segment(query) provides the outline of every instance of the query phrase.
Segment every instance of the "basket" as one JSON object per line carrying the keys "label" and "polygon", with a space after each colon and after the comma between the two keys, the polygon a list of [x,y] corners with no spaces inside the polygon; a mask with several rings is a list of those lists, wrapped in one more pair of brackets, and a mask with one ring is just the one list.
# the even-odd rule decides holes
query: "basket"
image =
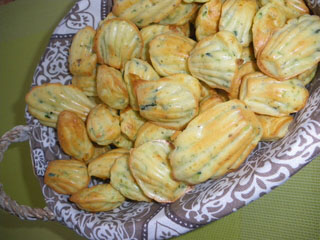
{"label": "basket", "polygon": [[[308,87],[310,93],[310,97],[305,108],[295,115],[294,121],[290,126],[289,133],[285,138],[275,142],[261,142],[244,163],[237,171],[228,174],[218,180],[210,180],[196,186],[193,190],[177,201],[171,204],[145,203],[126,202],[120,207],[111,211],[93,214],[80,210],[73,204],[68,201],[68,196],[58,194],[44,184],[43,177],[49,160],[68,158],[57,145],[56,131],[52,128],[43,126],[35,119],[26,112],[27,126],[18,126],[3,135],[0,140],[0,162],[3,158],[3,154],[11,143],[29,140],[35,173],[41,185],[44,198],[48,206],[43,209],[36,209],[20,205],[6,195],[0,184],[0,207],[10,213],[26,220],[51,220],[58,221],[85,237],[89,239],[161,239],[180,235],[219,219],[233,212],[259,198],[284,182],[320,154],[320,76],[318,71],[316,78]],[[71,76],[68,71],[67,64],[68,51],[74,34],[86,25],[97,27],[99,21],[105,18],[112,6],[112,0],[79,0],[60,23],[54,32],[43,56],[35,72],[32,87],[48,82],[70,84]],[[320,14],[320,1],[309,0],[308,4],[315,14]]]}

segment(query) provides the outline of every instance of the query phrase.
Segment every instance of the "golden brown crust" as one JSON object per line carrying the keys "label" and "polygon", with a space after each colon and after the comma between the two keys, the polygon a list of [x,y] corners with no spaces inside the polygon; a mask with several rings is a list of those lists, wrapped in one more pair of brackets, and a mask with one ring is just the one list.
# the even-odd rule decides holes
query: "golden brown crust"
{"label": "golden brown crust", "polygon": [[60,113],[57,124],[58,139],[59,143],[64,152],[69,155],[76,159],[85,161],[86,162],[91,159],[94,153],[94,147],[89,138],[87,134],[86,128],[84,123],[75,113],[68,111],[64,111]]}
{"label": "golden brown crust", "polygon": [[44,183],[48,185],[51,188],[58,193],[63,194],[73,194],[85,188],[89,185],[90,179],[88,175],[86,164],[77,160],[53,160],[55,161],[50,161],[46,170],[44,178]]}

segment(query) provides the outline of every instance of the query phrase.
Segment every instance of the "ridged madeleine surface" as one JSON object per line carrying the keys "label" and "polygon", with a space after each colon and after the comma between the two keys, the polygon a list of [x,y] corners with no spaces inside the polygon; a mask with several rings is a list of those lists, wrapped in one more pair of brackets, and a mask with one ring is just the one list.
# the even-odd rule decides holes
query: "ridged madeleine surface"
{"label": "ridged madeleine surface", "polygon": [[135,111],[130,108],[128,108],[126,109],[121,111],[120,114],[120,120],[121,132],[126,135],[129,139],[129,140],[133,141],[136,139],[136,135],[141,126],[145,123],[146,120],[141,117],[138,112]]}
{"label": "ridged madeleine surface", "polygon": [[141,59],[150,62],[149,47],[149,43],[157,36],[161,34],[168,33],[172,33],[184,36],[189,36],[184,33],[182,26],[170,25],[169,25],[152,24],[141,29],[141,34],[144,44],[142,55]]}
{"label": "ridged madeleine surface", "polygon": [[187,127],[174,141],[175,149],[170,153],[169,157],[175,179],[191,184],[197,184],[205,181],[211,178],[217,178],[222,176],[228,172],[237,169],[255,147],[261,138],[262,134],[261,126],[254,113],[247,109],[244,103],[238,100],[233,100],[219,104],[202,113],[189,123]]}
{"label": "ridged madeleine surface", "polygon": [[149,202],[151,201],[143,192],[137,184],[130,171],[129,166],[129,158],[130,156],[129,151],[127,154],[117,158],[112,167],[110,173],[110,182],[113,187],[117,190],[125,197],[132,200]]}
{"label": "ridged madeleine surface", "polygon": [[185,24],[191,20],[194,16],[198,9],[198,5],[195,3],[185,3],[183,2],[177,6],[168,16],[159,22],[160,24],[167,25],[181,25]]}
{"label": "ridged madeleine surface", "polygon": [[126,63],[124,71],[124,80],[127,87],[128,95],[129,93],[130,104],[131,108],[136,111],[139,109],[137,102],[136,95],[133,88],[133,80],[131,74],[134,74],[140,77],[141,79],[146,80],[158,80],[160,77],[150,64],[145,61],[138,59],[134,58]]}
{"label": "ridged madeleine surface", "polygon": [[58,193],[63,194],[69,195],[77,192],[82,189],[86,188],[89,185],[90,179],[88,175],[86,164],[77,160],[54,160],[50,161],[46,170],[44,178],[44,183],[48,185],[51,188]]}
{"label": "ridged madeleine surface", "polygon": [[250,61],[252,62],[247,62],[244,64],[240,66],[239,70],[235,76],[233,80],[233,83],[229,94],[229,98],[232,99],[238,99],[239,97],[240,88],[242,80],[242,78],[246,75],[250,73],[255,73],[253,72],[259,71],[258,67],[256,63],[257,62]]}
{"label": "ridged madeleine surface", "polygon": [[132,22],[119,18],[116,18],[105,21],[97,31],[95,39],[95,50],[97,54],[99,64],[106,64],[112,67],[119,69],[123,68],[126,62],[131,59],[136,57],[139,58],[141,57],[143,45],[143,41],[140,33],[138,29]]}
{"label": "ridged madeleine surface", "polygon": [[308,91],[304,86],[301,81],[296,79],[292,79],[284,81],[279,81],[275,79],[269,77],[259,72],[255,72],[247,75],[243,77],[239,96],[240,100],[244,101],[249,108],[253,111],[260,114],[279,117],[281,116],[285,116],[298,111],[302,109],[305,105],[307,101],[309,95]]}
{"label": "ridged madeleine surface", "polygon": [[185,73],[189,73],[187,64],[187,60],[189,56],[190,52],[194,47],[196,43],[195,41],[189,38],[175,34],[166,33],[159,35],[152,40],[149,44],[149,49],[150,57],[152,64],[157,72],[162,76],[168,76],[174,74]]}
{"label": "ridged madeleine surface", "polygon": [[260,6],[263,6],[271,2],[279,6],[277,7],[279,8],[283,8],[285,14],[288,19],[296,18],[305,14],[309,14],[309,10],[304,0],[258,0]]}
{"label": "ridged madeleine surface", "polygon": [[85,120],[90,110],[95,106],[82,91],[78,88],[71,85],[66,85],[49,83],[34,87],[26,96],[25,100],[28,105],[28,109],[29,113],[40,121],[44,125],[52,127],[56,127],[58,116],[62,111],[67,110],[74,112],[83,120]]}
{"label": "ridged madeleine surface", "polygon": [[288,132],[288,128],[290,124],[293,120],[293,116],[275,117],[263,115],[257,115],[257,117],[261,124],[263,130],[262,141],[274,141],[283,138]]}
{"label": "ridged madeleine surface", "polygon": [[114,149],[99,156],[90,162],[88,166],[88,173],[91,178],[93,176],[104,180],[110,178],[110,172],[111,168],[116,160],[121,157],[127,156],[130,152],[126,149],[118,148],[119,149]]}
{"label": "ridged madeleine surface", "polygon": [[285,24],[287,19],[283,9],[276,4],[270,3],[261,8],[257,13],[254,19],[253,25],[252,27],[253,39],[254,51],[256,56],[261,48],[262,49],[265,45],[269,39],[269,38],[273,33],[276,29],[283,27]]}
{"label": "ridged madeleine surface", "polygon": [[97,92],[96,75],[96,70],[95,68],[92,74],[92,75],[87,76],[81,75],[74,75],[72,79],[72,85],[76,86],[77,88],[81,89],[86,96],[97,96]]}
{"label": "ridged madeleine surface", "polygon": [[317,64],[308,70],[300,74],[296,77],[298,80],[302,81],[305,86],[311,82],[314,78],[317,72],[318,64]]}
{"label": "ridged madeleine surface", "polygon": [[110,107],[116,109],[123,109],[127,107],[129,103],[129,98],[127,89],[120,71],[114,68],[110,67],[106,65],[99,65],[97,73],[97,92],[100,99],[106,104]]}
{"label": "ridged madeleine surface", "polygon": [[199,42],[191,52],[188,61],[188,66],[191,73],[194,77],[198,79],[203,81],[211,87],[214,88],[219,88],[229,92],[232,86],[232,81],[238,70],[238,68],[241,62],[239,60],[241,56],[242,52],[242,47],[236,38],[233,34],[227,31],[221,31],[213,35],[205,38]]}
{"label": "ridged madeleine surface", "polygon": [[311,68],[320,61],[320,50],[318,46],[320,45],[320,16],[311,15],[304,15],[299,18],[288,21],[286,25],[274,33],[260,52],[257,58],[260,70],[266,74],[279,80],[283,80],[292,78]]}
{"label": "ridged madeleine surface", "polygon": [[95,142],[100,145],[108,145],[113,142],[113,140],[117,138],[120,134],[120,130],[119,117],[112,114],[112,112],[104,104],[100,104],[93,108],[90,112],[87,119],[87,126],[86,124],[88,134],[91,140]]}
{"label": "ridged madeleine surface", "polygon": [[139,130],[137,134],[137,137],[135,143],[135,147],[137,147],[147,142],[154,140],[165,140],[170,141],[170,137],[177,131],[174,130],[161,127],[150,122],[146,122]]}
{"label": "ridged madeleine surface", "polygon": [[86,162],[91,159],[94,153],[94,147],[88,136],[85,124],[78,115],[72,112],[68,111],[64,111],[60,113],[57,124],[57,130],[59,143],[64,152],[74,158],[78,160],[82,160]]}
{"label": "ridged madeleine surface", "polygon": [[254,17],[258,9],[258,6],[256,0],[228,0],[223,3],[222,8],[221,16],[219,24],[219,29],[220,31],[224,30],[232,32],[237,38],[242,46],[248,46],[252,41],[252,33],[251,29]]}
{"label": "ridged madeleine surface", "polygon": [[190,189],[187,185],[172,178],[172,171],[168,159],[168,155],[172,149],[172,146],[167,142],[163,140],[157,140],[149,142],[131,150],[129,164],[130,170],[133,176],[145,195],[154,200],[163,203],[174,202],[186,193]]}
{"label": "ridged madeleine surface", "polygon": [[124,202],[125,198],[116,190],[109,184],[101,184],[88,188],[86,188],[72,195],[69,199],[70,201],[75,203],[80,209],[91,212],[97,212],[108,211],[120,206]]}
{"label": "ridged madeleine surface", "polygon": [[200,85],[197,79],[187,74],[177,74],[154,81],[135,80],[134,87],[137,97],[141,116],[160,126],[178,130],[182,129],[188,122],[198,114],[198,105],[201,93],[200,89]]}
{"label": "ridged madeleine surface", "polygon": [[202,40],[202,39],[218,32],[219,28],[219,22],[221,13],[222,1],[220,0],[211,0],[206,3],[200,8],[195,22],[196,32],[196,37],[198,41]]}
{"label": "ridged madeleine surface", "polygon": [[74,38],[73,37],[72,43],[70,49],[68,61],[69,63],[69,68],[70,72],[74,75],[81,75],[90,76],[93,72],[96,67],[97,61],[97,57],[93,50],[94,39],[96,32],[92,27],[86,25],[86,27],[78,31]]}
{"label": "ridged madeleine surface", "polygon": [[157,23],[169,15],[181,2],[181,0],[115,0],[112,11],[116,16],[124,18],[129,20],[135,23],[139,27],[143,27],[148,25],[152,23]]}

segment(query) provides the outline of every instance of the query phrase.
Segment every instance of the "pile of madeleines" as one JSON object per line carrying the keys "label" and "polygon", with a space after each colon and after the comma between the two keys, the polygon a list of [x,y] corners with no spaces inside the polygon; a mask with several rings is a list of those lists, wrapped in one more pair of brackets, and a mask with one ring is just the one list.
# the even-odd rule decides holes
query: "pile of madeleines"
{"label": "pile of madeleines", "polygon": [[[45,175],[45,183],[58,193],[71,195],[69,199],[81,209],[92,212],[107,211],[121,205],[126,200],[167,203],[176,201],[195,185],[211,179],[216,179],[239,168],[260,141],[275,141],[285,136],[294,114],[305,106],[309,95],[306,85],[314,78],[320,58],[320,18],[310,14],[304,0],[133,0],[115,0],[111,13],[99,23],[97,30],[87,25],[74,36],[69,53],[69,70],[73,77],[71,85],[54,84],[50,83],[35,87],[25,96],[29,113],[44,125],[56,128],[60,147],[72,159],[58,160],[48,159],[49,163]],[[102,179],[99,184],[91,186],[91,177]]]}

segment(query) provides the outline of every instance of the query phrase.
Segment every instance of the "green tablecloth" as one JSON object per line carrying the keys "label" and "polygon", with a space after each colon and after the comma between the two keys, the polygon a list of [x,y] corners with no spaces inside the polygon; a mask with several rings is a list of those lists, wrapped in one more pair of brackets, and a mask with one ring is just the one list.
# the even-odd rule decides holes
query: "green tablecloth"
{"label": "green tablecloth", "polygon": [[[25,106],[24,97],[30,87],[34,71],[55,27],[70,8],[76,0],[16,0],[8,4],[0,6],[0,114],[1,120],[0,131],[1,135],[16,125],[25,124],[24,113]],[[232,214],[193,232],[178,238],[179,239],[320,239],[320,157],[303,169],[282,186],[278,187],[271,193]],[[38,182],[33,173],[28,143],[20,143],[12,146],[6,154],[4,161],[0,165],[0,181],[9,195],[20,203],[34,207],[41,207],[45,206]],[[23,221],[0,210],[0,239],[56,239],[82,239],[77,234],[57,222]]]}

